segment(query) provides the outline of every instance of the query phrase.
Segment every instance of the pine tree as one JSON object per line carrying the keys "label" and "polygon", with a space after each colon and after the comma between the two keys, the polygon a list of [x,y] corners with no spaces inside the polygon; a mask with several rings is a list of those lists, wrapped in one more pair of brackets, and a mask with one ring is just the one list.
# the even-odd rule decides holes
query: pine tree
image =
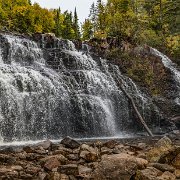
{"label": "pine tree", "polygon": [[75,7],[74,16],[73,23],[73,27],[75,34],[75,39],[80,39],[80,32],[79,28],[78,19],[76,8]]}
{"label": "pine tree", "polygon": [[97,32],[98,27],[97,26],[98,12],[94,2],[93,2],[90,8],[90,11],[89,18],[92,24],[93,28],[93,32],[94,34],[96,30]]}
{"label": "pine tree", "polygon": [[61,35],[61,30],[60,17],[61,11],[59,6],[59,9],[55,10],[55,35],[58,37],[62,36]]}

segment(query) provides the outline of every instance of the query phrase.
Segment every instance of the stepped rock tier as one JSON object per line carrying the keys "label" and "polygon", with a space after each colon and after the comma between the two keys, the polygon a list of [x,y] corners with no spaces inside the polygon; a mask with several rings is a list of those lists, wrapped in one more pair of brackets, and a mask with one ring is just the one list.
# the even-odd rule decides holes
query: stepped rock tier
{"label": "stepped rock tier", "polygon": [[[79,138],[90,137],[115,136],[123,133],[128,134],[143,129],[137,122],[136,117],[130,104],[125,95],[117,85],[117,81],[121,81],[125,90],[132,96],[146,122],[153,131],[168,130],[167,127],[163,129],[167,122],[160,109],[152,102],[151,98],[140,90],[132,80],[121,73],[118,67],[99,57],[94,58],[76,50],[73,43],[67,40],[62,40],[54,37],[50,42],[41,34],[41,38],[34,41],[24,37],[7,34],[1,34],[0,37],[0,141],[20,141],[50,139],[58,139],[64,136],[68,135]],[[171,66],[170,70],[174,71],[174,76],[179,87],[179,71]],[[180,96],[177,92],[174,102],[178,104]],[[167,59],[167,57],[163,57],[162,54],[154,50],[157,55]]]}

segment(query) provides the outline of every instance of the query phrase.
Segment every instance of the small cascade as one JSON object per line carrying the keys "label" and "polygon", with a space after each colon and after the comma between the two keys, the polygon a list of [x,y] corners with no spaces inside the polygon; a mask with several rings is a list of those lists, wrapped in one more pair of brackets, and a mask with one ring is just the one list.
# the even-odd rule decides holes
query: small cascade
{"label": "small cascade", "polygon": [[174,100],[179,106],[180,104],[180,72],[176,67],[176,66],[168,57],[157,50],[152,48],[151,47],[151,52],[155,55],[161,58],[162,62],[163,63],[165,67],[169,69],[173,75],[175,83],[175,85],[177,89],[176,98]]}

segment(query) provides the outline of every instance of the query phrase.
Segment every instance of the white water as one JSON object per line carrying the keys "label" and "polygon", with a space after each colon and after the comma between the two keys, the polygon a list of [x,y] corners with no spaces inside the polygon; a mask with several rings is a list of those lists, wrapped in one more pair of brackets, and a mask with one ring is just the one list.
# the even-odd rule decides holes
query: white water
{"label": "white water", "polygon": [[180,105],[180,72],[176,67],[176,66],[168,57],[157,50],[152,48],[151,50],[153,54],[161,58],[162,62],[166,68],[168,68],[172,73],[173,74],[176,85],[177,88],[179,92],[176,98],[175,97],[175,102]]}
{"label": "white water", "polygon": [[[148,121],[151,121],[151,113],[147,114],[147,110],[150,111],[148,98],[141,92],[133,81],[121,74],[117,66],[112,65],[112,67],[103,59],[94,59],[89,55],[84,55],[80,52],[76,51],[73,43],[69,41],[60,41],[56,42],[58,47],[57,49],[46,49],[47,53],[45,57],[42,49],[38,48],[36,43],[27,39],[6,35],[4,37],[9,43],[8,55],[6,59],[2,59],[3,45],[0,49],[0,138],[0,142],[5,141],[13,141],[17,143],[23,142],[35,141],[45,139],[60,139],[65,136],[69,136],[81,138],[112,137],[121,137],[125,135],[121,133],[126,131],[128,135],[128,128],[133,121],[131,111],[128,100],[124,94],[116,84],[115,78],[121,79],[125,88],[128,92],[137,102],[145,115],[149,118]],[[46,47],[46,44],[42,43],[42,47]]]}

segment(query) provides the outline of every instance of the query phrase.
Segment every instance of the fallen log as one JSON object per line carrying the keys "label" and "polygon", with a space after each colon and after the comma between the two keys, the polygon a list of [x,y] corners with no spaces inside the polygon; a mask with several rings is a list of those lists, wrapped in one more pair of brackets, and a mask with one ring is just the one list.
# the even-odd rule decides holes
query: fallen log
{"label": "fallen log", "polygon": [[120,88],[125,95],[128,99],[132,105],[133,108],[141,123],[144,127],[149,135],[153,137],[153,134],[147,125],[140,113],[137,108],[133,99],[124,88],[123,89],[122,82],[121,84],[118,80],[118,84]]}

